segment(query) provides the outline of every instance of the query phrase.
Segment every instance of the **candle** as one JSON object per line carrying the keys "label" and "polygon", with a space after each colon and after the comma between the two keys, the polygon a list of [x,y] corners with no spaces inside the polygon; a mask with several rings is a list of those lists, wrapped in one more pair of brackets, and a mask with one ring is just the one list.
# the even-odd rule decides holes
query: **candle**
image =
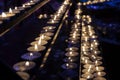
{"label": "candle", "polygon": [[102,64],[102,62],[97,60],[95,61],[95,65],[97,65],[97,66]]}
{"label": "candle", "polygon": [[95,75],[95,77],[101,77],[106,75],[106,73],[104,72],[96,72]]}
{"label": "candle", "polygon": [[34,41],[30,43],[30,45],[34,45],[37,44],[38,46],[42,46],[47,44],[48,42],[44,40],[40,40],[42,39],[40,37],[39,41]]}
{"label": "candle", "polygon": [[77,68],[77,64],[75,63],[66,63],[61,66],[63,69],[72,69]]}
{"label": "candle", "polygon": [[26,49],[29,51],[36,52],[45,50],[46,47],[44,46],[38,46],[36,43],[35,45],[28,48]]}
{"label": "candle", "polygon": [[9,18],[5,12],[2,12],[1,16],[0,14],[0,19],[2,20],[6,19],[10,19]]}
{"label": "candle", "polygon": [[83,69],[82,72],[86,74],[90,73],[94,73],[96,71],[94,69],[90,68],[86,69]]}
{"label": "candle", "polygon": [[34,52],[29,52],[31,53],[26,53],[21,56],[22,59],[29,60],[33,60],[38,58],[42,55],[40,53]]}
{"label": "candle", "polygon": [[101,66],[97,66],[96,69],[96,71],[103,71],[104,69],[105,68]]}
{"label": "candle", "polygon": [[35,67],[36,64],[34,62],[30,61],[23,61],[18,63],[17,63],[12,67],[17,71],[24,71],[32,69],[34,67]]}
{"label": "candle", "polygon": [[62,60],[65,62],[74,62],[78,59],[75,57],[67,57]]}
{"label": "candle", "polygon": [[70,52],[65,53],[65,55],[70,57],[77,56],[78,56],[79,53],[78,52],[74,52],[70,51]]}
{"label": "candle", "polygon": [[12,13],[6,12],[2,12],[2,14],[0,16],[1,19],[8,19],[16,14]]}
{"label": "candle", "polygon": [[65,51],[78,51],[78,48],[76,47],[70,47],[65,49],[67,50]]}
{"label": "candle", "polygon": [[53,26],[46,26],[48,27],[43,27],[43,29],[45,29],[54,30],[56,28]]}
{"label": "candle", "polygon": [[[44,36],[44,40],[46,40],[46,41],[51,39],[52,38],[48,36]],[[34,39],[37,40],[38,40],[42,37],[38,37],[36,38]]]}
{"label": "candle", "polygon": [[92,79],[93,77],[94,76],[90,73],[85,73],[87,74],[82,74],[82,77],[86,79]]}
{"label": "candle", "polygon": [[72,44],[76,44],[80,41],[78,40],[69,40],[68,43]]}
{"label": "candle", "polygon": [[30,76],[28,73],[24,72],[15,72],[24,80],[29,80]]}

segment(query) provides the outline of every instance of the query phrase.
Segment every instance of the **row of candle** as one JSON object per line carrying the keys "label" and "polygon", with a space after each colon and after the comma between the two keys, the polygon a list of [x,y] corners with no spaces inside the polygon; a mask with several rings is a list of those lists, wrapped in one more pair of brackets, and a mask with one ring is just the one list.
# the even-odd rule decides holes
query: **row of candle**
{"label": "row of candle", "polygon": [[102,57],[100,55],[100,51],[98,47],[99,45],[98,37],[94,29],[90,24],[91,20],[89,20],[90,16],[86,15],[85,15],[81,18],[83,19],[82,24],[82,29],[81,44],[81,61],[82,67],[81,72],[81,76],[80,80],[106,80],[106,78],[104,77],[106,74],[104,71],[104,67],[102,65]]}
{"label": "row of candle", "polygon": [[[18,75],[20,75],[24,80],[28,80],[30,77],[28,73],[25,71],[28,71],[32,69],[36,66],[36,64],[33,60],[40,58],[42,51],[44,51],[46,48],[45,44],[46,45],[47,45],[49,40],[51,40],[55,33],[54,33],[56,28],[55,26],[57,25],[52,26],[54,25],[50,26],[52,25],[43,27],[38,37],[35,38],[35,41],[34,41],[30,43],[30,47],[27,48],[28,53],[26,53],[21,56],[21,58],[25,60],[26,61],[22,61],[17,63],[13,65],[13,68],[17,71]],[[52,24],[56,24],[56,22],[57,20],[57,24],[60,20],[60,19],[65,12],[65,9],[68,9],[65,7],[69,5],[69,2],[68,4],[69,0],[65,0],[65,2],[61,5],[60,10],[56,11],[57,12],[53,15],[55,16],[51,18],[47,23],[51,23],[49,22],[53,21]],[[65,3],[66,1],[67,3],[67,4]],[[64,11],[61,10],[63,9]],[[59,13],[59,17],[58,15]],[[55,18],[56,15],[56,19]]]}
{"label": "row of candle", "polygon": [[5,20],[9,19],[19,13],[21,12],[19,11],[25,10],[25,9],[30,7],[38,2],[40,0],[31,0],[23,4],[22,5],[22,6],[17,7],[17,5],[14,9],[10,8],[9,7],[9,11],[5,12],[2,12],[0,15],[0,21],[1,25],[4,19]]}
{"label": "row of candle", "polygon": [[87,2],[83,2],[83,5],[88,5],[93,4],[102,3],[107,1],[111,1],[109,0],[88,0]]}
{"label": "row of candle", "polygon": [[64,50],[66,50],[65,56],[67,57],[64,58],[64,62],[65,62],[62,66],[62,68],[67,69],[75,69],[79,66],[78,65],[76,62],[78,61],[79,55],[79,49],[80,45],[78,45],[80,42],[80,35],[81,37],[80,33],[80,29],[81,29],[79,21],[81,18],[80,19],[81,15],[80,17],[81,11],[78,7],[75,11],[74,20],[75,20],[71,27],[71,29],[68,39],[67,43],[68,41],[68,47]]}

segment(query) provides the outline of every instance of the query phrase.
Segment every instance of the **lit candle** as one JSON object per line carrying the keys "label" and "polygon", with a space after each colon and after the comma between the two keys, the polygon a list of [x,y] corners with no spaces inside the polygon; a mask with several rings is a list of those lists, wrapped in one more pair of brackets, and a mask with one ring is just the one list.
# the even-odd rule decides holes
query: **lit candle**
{"label": "lit candle", "polygon": [[95,72],[95,77],[101,77],[106,75],[106,73],[104,72],[97,72],[96,74]]}
{"label": "lit candle", "polygon": [[38,50],[38,45],[36,44],[35,43],[34,48],[37,52]]}
{"label": "lit candle", "polygon": [[29,66],[30,65],[29,61],[26,61],[25,64],[25,66]]}
{"label": "lit candle", "polygon": [[104,67],[100,66],[98,67],[97,65],[96,70],[97,71],[103,71],[104,69]]}
{"label": "lit candle", "polygon": [[38,43],[38,45],[41,45],[42,40],[40,36]]}
{"label": "lit candle", "polygon": [[9,13],[13,13],[12,9],[10,7],[9,9]]}
{"label": "lit candle", "polygon": [[97,77],[92,80],[107,80],[103,77]]}
{"label": "lit candle", "polygon": [[33,53],[30,53],[30,56],[33,56]]}
{"label": "lit candle", "polygon": [[32,69],[34,67],[35,67],[36,64],[34,62],[30,61],[24,61],[16,63],[13,67],[16,71],[24,71]]}
{"label": "lit candle", "polygon": [[6,13],[2,12],[2,17],[5,18],[7,17]]}
{"label": "lit candle", "polygon": [[44,46],[38,46],[36,43],[35,45],[28,48],[27,50],[29,51],[36,52],[45,50],[46,47]]}

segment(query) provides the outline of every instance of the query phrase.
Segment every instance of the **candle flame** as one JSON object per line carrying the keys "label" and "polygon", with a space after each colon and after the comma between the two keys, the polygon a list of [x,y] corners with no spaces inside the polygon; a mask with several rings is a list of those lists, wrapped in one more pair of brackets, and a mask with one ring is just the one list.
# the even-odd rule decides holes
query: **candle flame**
{"label": "candle flame", "polygon": [[15,7],[15,11],[16,10],[19,8]]}
{"label": "candle flame", "polygon": [[26,61],[25,64],[27,66],[31,65],[30,64],[29,61]]}
{"label": "candle flame", "polygon": [[30,56],[33,56],[33,53],[30,53]]}
{"label": "candle flame", "polygon": [[13,13],[12,9],[10,7],[9,9],[9,13]]}
{"label": "candle flame", "polygon": [[38,48],[37,44],[35,44],[34,49],[37,50],[38,50]]}
{"label": "candle flame", "polygon": [[7,17],[6,13],[2,12],[2,17]]}
{"label": "candle flame", "polygon": [[25,7],[24,3],[22,6],[23,7]]}
{"label": "candle flame", "polygon": [[38,45],[40,45],[42,41],[41,37],[40,36],[38,43]]}
{"label": "candle flame", "polygon": [[101,72],[98,72],[98,75],[101,75]]}
{"label": "candle flame", "polygon": [[69,65],[67,62],[66,66],[68,67]]}
{"label": "candle flame", "polygon": [[99,67],[96,67],[96,70],[99,71]]}
{"label": "candle flame", "polygon": [[44,37],[44,34],[42,34],[41,39],[44,39],[45,35]]}

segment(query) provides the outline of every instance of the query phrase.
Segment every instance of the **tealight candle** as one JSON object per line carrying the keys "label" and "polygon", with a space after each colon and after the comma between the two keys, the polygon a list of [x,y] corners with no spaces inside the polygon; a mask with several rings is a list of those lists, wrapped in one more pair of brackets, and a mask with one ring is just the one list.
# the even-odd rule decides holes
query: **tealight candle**
{"label": "tealight candle", "polygon": [[104,72],[96,72],[95,75],[95,77],[101,77],[106,75],[106,73]]}
{"label": "tealight candle", "polygon": [[27,50],[32,52],[36,52],[45,50],[46,47],[44,46],[38,46],[36,43],[35,45],[28,48]]}
{"label": "tealight candle", "polygon": [[77,56],[78,56],[79,53],[78,52],[74,52],[70,51],[70,52],[65,53],[65,55],[70,57]]}
{"label": "tealight candle", "polygon": [[38,46],[42,46],[47,44],[48,42],[44,40],[38,40],[40,41],[35,41],[30,43],[30,45],[34,45],[37,44]]}
{"label": "tealight candle", "polygon": [[104,69],[105,68],[101,66],[97,66],[96,69],[96,71],[103,71]]}
{"label": "tealight candle", "polygon": [[38,58],[42,55],[41,54],[36,52],[37,53],[33,52],[35,53],[31,52],[29,53],[24,54],[20,57],[23,59],[28,60],[33,60]]}
{"label": "tealight candle", "polygon": [[[46,41],[51,39],[52,38],[48,36],[44,36],[44,39],[42,39]],[[38,40],[42,37],[38,37],[36,38],[34,39],[37,40]]]}
{"label": "tealight candle", "polygon": [[12,67],[17,71],[24,71],[32,69],[34,67],[35,67],[36,64],[34,62],[30,61],[23,61],[18,63],[17,63]]}
{"label": "tealight candle", "polygon": [[43,27],[43,29],[47,29],[52,30],[56,28],[53,26],[46,26],[48,27]]}
{"label": "tealight candle", "polygon": [[1,16],[0,14],[0,20],[9,19],[9,15],[8,17],[7,14],[5,12],[2,12]]}
{"label": "tealight candle", "polygon": [[78,59],[75,57],[67,57],[62,60],[65,62],[74,62]]}
{"label": "tealight candle", "polygon": [[90,68],[86,69],[83,69],[82,72],[86,74],[89,73],[94,73],[96,71],[94,69]]}
{"label": "tealight candle", "polygon": [[97,60],[93,63],[95,63],[96,66],[97,64],[97,66],[102,64],[102,62]]}
{"label": "tealight candle", "polygon": [[77,68],[77,64],[75,63],[66,63],[61,66],[63,69],[72,69]]}
{"label": "tealight candle", "polygon": [[94,76],[90,73],[85,73],[87,74],[82,74],[82,77],[86,79],[92,79]]}
{"label": "tealight candle", "polygon": [[78,51],[78,48],[76,47],[69,47],[65,49],[67,50],[65,51]]}

